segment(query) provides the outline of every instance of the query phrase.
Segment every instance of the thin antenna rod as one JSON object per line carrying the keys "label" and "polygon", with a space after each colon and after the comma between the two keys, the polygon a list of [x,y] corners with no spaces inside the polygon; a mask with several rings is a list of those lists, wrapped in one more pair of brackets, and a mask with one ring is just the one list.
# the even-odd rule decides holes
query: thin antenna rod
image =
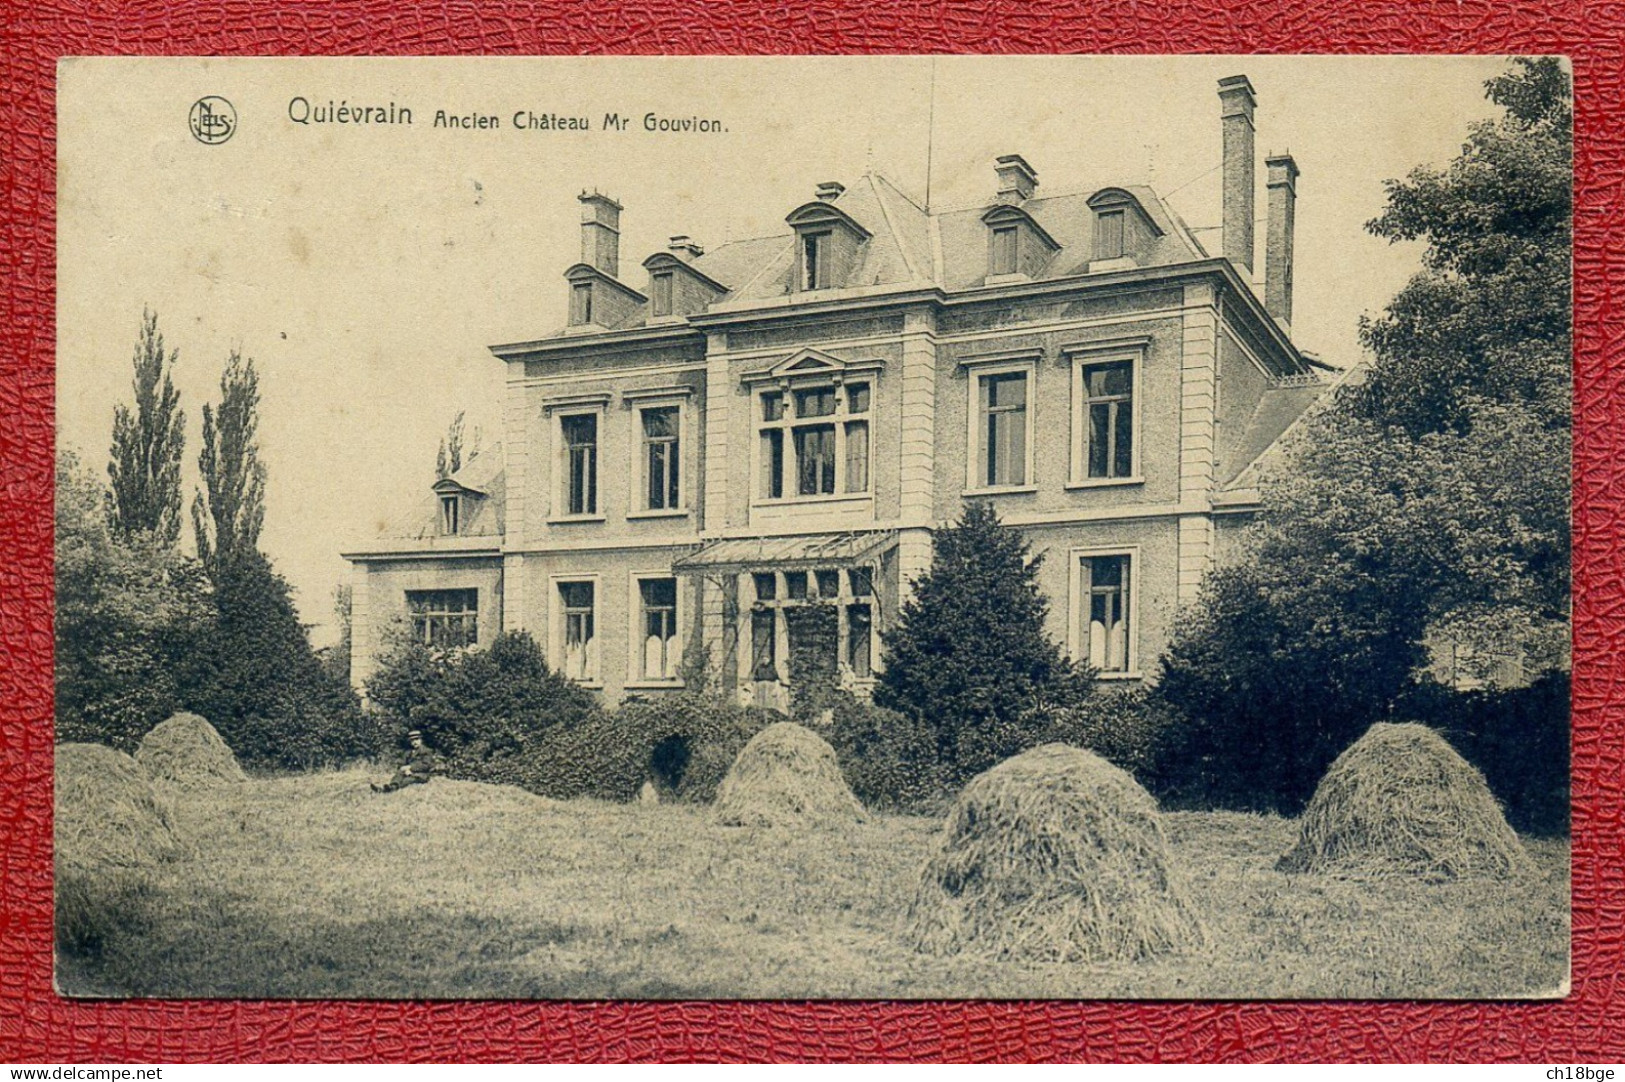
{"label": "thin antenna rod", "polygon": [[925,190],[925,212],[930,213],[933,164],[934,138],[934,113],[937,58],[933,54],[931,61],[930,99],[928,125],[927,170]]}

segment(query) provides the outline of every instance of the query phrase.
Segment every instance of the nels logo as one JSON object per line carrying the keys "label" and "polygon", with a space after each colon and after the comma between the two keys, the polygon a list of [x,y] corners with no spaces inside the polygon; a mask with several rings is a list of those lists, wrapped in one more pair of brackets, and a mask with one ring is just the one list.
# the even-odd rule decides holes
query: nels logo
{"label": "nels logo", "polygon": [[237,116],[234,108],[228,100],[218,96],[206,96],[194,103],[189,113],[189,125],[192,135],[200,142],[212,145],[222,143],[231,138],[237,128]]}

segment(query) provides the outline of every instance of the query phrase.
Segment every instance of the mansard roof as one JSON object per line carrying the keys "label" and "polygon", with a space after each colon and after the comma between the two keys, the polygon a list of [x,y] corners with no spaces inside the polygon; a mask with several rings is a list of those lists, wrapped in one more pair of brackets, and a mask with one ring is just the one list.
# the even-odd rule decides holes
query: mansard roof
{"label": "mansard roof", "polygon": [[[1142,268],[1189,263],[1211,257],[1178,215],[1148,186],[1110,184],[1052,193],[1042,191],[1018,205],[984,203],[929,211],[885,176],[870,171],[831,200],[817,200],[800,205],[785,219],[790,229],[780,234],[724,242],[691,261],[675,261],[719,288],[716,304],[748,306],[752,302],[781,301],[794,293],[795,227],[840,222],[865,237],[845,283],[846,288],[939,288],[950,293],[982,288],[986,282],[988,219],[1024,216],[1056,250],[1034,282],[1086,274],[1091,260],[1094,206],[1120,202],[1138,208],[1152,227],[1153,242],[1138,261]],[[595,275],[643,302],[643,294],[582,264],[566,272],[569,277]],[[648,325],[648,307],[640,302],[614,330],[632,330]],[[645,263],[647,267],[667,254],[661,252]]]}

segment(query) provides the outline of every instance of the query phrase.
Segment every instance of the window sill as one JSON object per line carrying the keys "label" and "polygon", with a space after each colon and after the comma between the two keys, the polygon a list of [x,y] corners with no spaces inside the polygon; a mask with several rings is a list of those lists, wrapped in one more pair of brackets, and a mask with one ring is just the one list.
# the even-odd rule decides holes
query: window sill
{"label": "window sill", "polygon": [[862,493],[838,494],[826,494],[769,499],[758,499],[753,502],[752,507],[782,507],[812,504],[827,504],[844,502],[853,503],[869,503],[873,501],[873,493]]}
{"label": "window sill", "polygon": [[962,495],[966,497],[975,497],[1005,495],[1010,494],[1027,494],[1036,493],[1040,487],[1035,484],[1021,485],[972,488],[965,489]]}
{"label": "window sill", "polygon": [[1096,680],[1143,680],[1143,675],[1138,669],[1128,671],[1097,672],[1095,676]]}
{"label": "window sill", "polygon": [[569,680],[576,686],[588,690],[602,690],[604,686],[604,681],[600,678],[596,678],[584,680],[572,677],[565,677]]}
{"label": "window sill", "polygon": [[681,678],[668,680],[642,680],[628,681],[623,687],[628,690],[668,690],[681,689],[685,688],[685,683]]}
{"label": "window sill", "polygon": [[1068,481],[1064,487],[1068,490],[1073,490],[1138,485],[1142,485],[1146,482],[1142,475],[1134,475],[1129,477],[1111,478],[1099,478]]}
{"label": "window sill", "polygon": [[625,517],[630,520],[645,519],[667,519],[688,517],[692,512],[686,508],[664,509],[629,511]]}
{"label": "window sill", "polygon": [[600,513],[595,515],[580,515],[549,517],[546,521],[548,525],[559,525],[583,523],[602,523],[606,521],[606,517]]}

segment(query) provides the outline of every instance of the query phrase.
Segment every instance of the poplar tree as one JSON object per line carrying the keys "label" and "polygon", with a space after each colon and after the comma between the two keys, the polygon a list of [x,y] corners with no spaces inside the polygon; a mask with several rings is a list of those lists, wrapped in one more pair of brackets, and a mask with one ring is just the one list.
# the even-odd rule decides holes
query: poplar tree
{"label": "poplar tree", "polygon": [[245,359],[238,350],[231,351],[220,381],[221,399],[217,412],[206,403],[203,408],[203,447],[198,460],[203,487],[194,497],[192,515],[198,556],[212,581],[219,585],[222,570],[240,557],[255,552],[264,517],[265,468],[258,458],[257,434],[259,395],[258,378],[252,358]]}
{"label": "poplar tree", "polygon": [[166,358],[164,338],[157,328],[157,313],[144,309],[140,333],[133,353],[133,405],[116,405],[108,471],[111,486],[106,495],[107,523],[114,536],[126,539],[145,534],[165,548],[173,548],[179,539],[182,524],[181,461],[184,450],[184,414],[170,376],[179,352],[171,349]]}

